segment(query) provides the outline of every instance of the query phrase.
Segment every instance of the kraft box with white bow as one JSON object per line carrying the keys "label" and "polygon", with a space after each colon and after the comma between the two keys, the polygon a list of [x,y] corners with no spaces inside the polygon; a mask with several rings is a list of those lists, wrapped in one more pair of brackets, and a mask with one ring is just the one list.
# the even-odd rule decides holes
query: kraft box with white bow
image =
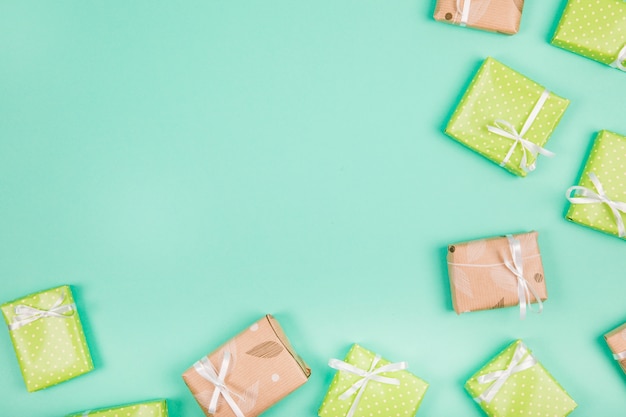
{"label": "kraft box with white bow", "polygon": [[93,410],[89,410],[71,414],[65,417],[168,417],[168,413],[166,400],[156,400],[114,407],[102,408]]}
{"label": "kraft box with white bow", "polygon": [[613,359],[618,362],[624,372],[626,373],[626,322],[624,324],[604,335],[604,337],[608,346],[613,354]]}
{"label": "kraft box with white bow", "polygon": [[519,31],[521,18],[524,4],[524,0],[438,0],[435,8],[434,17],[438,21],[494,32],[512,35]]}
{"label": "kraft box with white bow", "polygon": [[569,105],[569,100],[552,93],[544,87],[492,58],[487,58],[479,69],[453,114],[445,130],[447,135],[514,174],[523,177],[535,169],[538,155],[553,156],[555,155],[544,147]]}
{"label": "kraft box with white bow", "polygon": [[70,286],[62,286],[40,292],[3,304],[0,308],[8,325],[11,338],[27,390],[31,392],[52,386],[86,373],[94,369],[92,360]]}

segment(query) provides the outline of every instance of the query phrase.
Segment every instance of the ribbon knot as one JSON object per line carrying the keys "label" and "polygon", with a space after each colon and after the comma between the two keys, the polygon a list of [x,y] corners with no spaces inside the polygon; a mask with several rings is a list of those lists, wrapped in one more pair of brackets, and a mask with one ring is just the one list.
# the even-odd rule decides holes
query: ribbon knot
{"label": "ribbon knot", "polygon": [[519,342],[512,358],[506,369],[492,372],[478,377],[477,380],[479,384],[485,384],[492,383],[483,393],[474,399],[478,403],[483,402],[490,403],[495,397],[506,381],[514,374],[528,369],[537,364],[536,360],[523,343]]}
{"label": "ribbon knot", "polygon": [[339,400],[346,400],[351,397],[356,393],[356,397],[345,417],[353,417],[358,405],[367,385],[370,381],[374,381],[385,384],[398,386],[400,383],[399,379],[386,377],[379,374],[386,372],[393,372],[403,370],[408,366],[406,362],[392,363],[376,368],[381,359],[380,355],[376,355],[370,366],[369,370],[366,371],[346,362],[336,359],[331,359],[328,365],[334,369],[354,374],[361,377],[350,387],[340,395]]}
{"label": "ribbon knot", "polygon": [[53,317],[58,318],[68,318],[72,316],[62,314],[76,309],[75,303],[67,304],[62,305],[65,298],[65,292],[63,292],[53,305],[47,310],[37,308],[22,304],[15,306],[15,312],[16,314],[12,323],[8,325],[10,331],[15,330],[43,318]]}
{"label": "ribbon knot", "polygon": [[[524,277],[523,262],[520,241],[511,235],[507,235],[512,258],[512,262],[508,260],[505,260],[505,266],[514,274],[517,279],[518,287],[518,294],[520,309],[520,319],[525,319],[527,309],[540,314],[543,309],[543,303],[540,297]],[[537,311],[532,309],[531,294],[537,302],[539,307]]]}
{"label": "ribbon knot", "polygon": [[233,395],[239,398],[241,397],[228,388],[225,382],[225,378],[227,374],[231,359],[231,352],[226,348],[223,353],[223,358],[219,372],[216,371],[213,365],[206,356],[192,365],[196,372],[202,377],[214,385],[215,387],[210,403],[207,409],[210,414],[215,414],[220,396],[222,396],[235,415],[238,417],[246,417],[233,398]]}
{"label": "ribbon knot", "polygon": [[[589,172],[588,175],[596,191],[590,189],[582,186],[574,186],[569,188],[566,192],[567,199],[573,204],[594,204],[599,203],[606,204],[612,212],[618,229],[618,235],[621,239],[626,236],[626,231],[623,219],[621,213],[626,214],[626,202],[615,201],[608,198],[600,181],[593,172]],[[573,192],[578,192],[578,196],[572,197]]]}
{"label": "ribbon knot", "polygon": [[528,140],[524,137],[536,119],[540,111],[549,97],[550,93],[548,90],[544,90],[528,117],[520,132],[508,121],[497,119],[493,126],[489,125],[487,127],[488,131],[504,138],[514,141],[508,152],[499,166],[503,167],[508,163],[519,143],[523,152],[520,164],[520,168],[526,172],[533,171],[536,167],[535,162],[528,164],[529,154],[536,158],[540,154],[552,158],[555,154]]}
{"label": "ribbon knot", "polygon": [[618,56],[614,62],[609,65],[612,67],[618,69],[622,71],[626,71],[626,65],[625,67],[624,63],[626,60],[626,44],[618,54]]}

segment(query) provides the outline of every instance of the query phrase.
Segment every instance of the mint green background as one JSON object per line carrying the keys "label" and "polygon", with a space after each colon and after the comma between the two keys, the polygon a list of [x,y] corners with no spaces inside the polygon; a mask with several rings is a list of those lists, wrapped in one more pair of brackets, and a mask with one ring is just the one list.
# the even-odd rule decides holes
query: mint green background
{"label": "mint green background", "polygon": [[[626,89],[626,74],[548,44],[565,0],[527,1],[519,35],[509,37],[450,26],[431,19],[435,1],[321,0],[313,2],[252,1],[0,1],[0,299],[4,301],[60,284],[72,283],[97,370],[39,393],[26,394],[7,331],[0,331],[0,415],[61,416],[74,411],[163,397],[170,399],[171,416],[203,416],[179,376],[192,363],[268,311],[277,315],[296,348],[314,369],[310,382],[268,412],[266,416],[315,416],[334,372],[325,365],[330,357],[342,358],[354,341],[392,360],[408,360],[410,370],[431,384],[417,416],[483,415],[462,387],[466,379],[516,338],[522,338],[545,366],[581,406],[572,415],[615,415],[626,408],[626,380],[602,340],[603,334],[626,320],[625,242],[565,221],[565,189],[576,183],[595,133],[603,128],[626,134],[623,106]],[[558,154],[553,160],[541,158],[536,171],[524,179],[513,176],[443,135],[442,130],[476,69],[488,54],[573,101],[547,147]],[[544,314],[519,321],[517,308],[457,315],[452,311],[444,252],[450,242],[533,229],[539,230],[549,295]]]}

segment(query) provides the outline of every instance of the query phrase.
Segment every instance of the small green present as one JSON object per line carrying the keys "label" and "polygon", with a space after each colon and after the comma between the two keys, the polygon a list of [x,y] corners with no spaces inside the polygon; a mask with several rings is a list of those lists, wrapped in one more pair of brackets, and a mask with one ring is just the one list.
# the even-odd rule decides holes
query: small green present
{"label": "small green present", "polygon": [[348,352],[345,361],[334,359],[329,360],[329,366],[338,370],[331,383],[326,396],[318,412],[319,417],[349,417],[396,416],[410,417],[415,415],[429,385],[424,381],[406,370],[407,366],[406,362],[391,363],[378,355],[356,344]]}
{"label": "small green present", "polygon": [[609,131],[601,131],[596,138],[579,182],[578,186],[570,187],[565,194],[571,204],[566,216],[568,220],[587,226],[594,229],[626,239],[626,233],[624,223],[626,219],[626,160],[626,137]]}
{"label": "small green present", "polygon": [[86,373],[94,369],[75,303],[69,286],[63,286],[32,294],[0,306],[8,327],[27,390],[31,392],[46,388]]}
{"label": "small green present", "polygon": [[569,0],[560,21],[555,34],[551,44],[621,70],[626,72],[626,0]]}
{"label": "small green present", "polygon": [[487,58],[478,71],[460,102],[446,128],[445,133],[466,146],[516,175],[524,177],[529,172],[534,170],[538,154],[553,157],[552,153],[543,148],[569,105],[569,100],[559,97],[540,85],[492,58]]}
{"label": "small green present", "polygon": [[554,417],[563,417],[569,414],[577,407],[576,403],[536,359],[522,341],[518,340],[509,346],[466,382],[465,388],[489,417],[522,417],[531,416]]}
{"label": "small green present", "polygon": [[95,410],[90,410],[71,414],[66,417],[168,417],[167,405],[165,400],[156,400],[147,402],[109,408],[103,408]]}

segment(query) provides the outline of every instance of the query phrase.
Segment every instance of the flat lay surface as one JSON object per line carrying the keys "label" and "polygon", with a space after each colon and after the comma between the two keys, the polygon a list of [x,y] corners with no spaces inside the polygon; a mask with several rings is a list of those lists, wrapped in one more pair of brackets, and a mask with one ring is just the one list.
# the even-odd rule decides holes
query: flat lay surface
{"label": "flat lay surface", "polygon": [[[520,338],[578,405],[572,416],[613,416],[626,410],[626,378],[602,336],[626,322],[626,242],[564,219],[569,205],[564,192],[578,182],[596,134],[604,129],[626,136],[626,73],[549,44],[566,0],[525,1],[519,33],[509,37],[434,21],[435,1],[322,0],[314,2],[210,1],[0,2],[0,304],[67,283],[71,288],[95,367],[94,371],[30,395],[26,390],[8,330],[0,331],[0,415],[27,417],[63,416],[79,411],[166,398],[170,417],[200,417],[204,415],[180,376],[197,361],[270,312],[275,316],[295,349],[313,370],[309,381],[270,409],[263,416],[316,416],[336,371],[326,365],[330,358],[343,359],[354,342],[392,362],[407,361],[411,372],[430,384],[416,416],[485,415],[464,388],[465,382],[513,342]],[[571,102],[545,146],[555,158],[538,157],[536,170],[520,179],[442,133],[480,65],[490,56]],[[518,306],[458,315],[453,310],[446,261],[448,244],[536,229],[548,296],[543,313],[520,320]]]}

